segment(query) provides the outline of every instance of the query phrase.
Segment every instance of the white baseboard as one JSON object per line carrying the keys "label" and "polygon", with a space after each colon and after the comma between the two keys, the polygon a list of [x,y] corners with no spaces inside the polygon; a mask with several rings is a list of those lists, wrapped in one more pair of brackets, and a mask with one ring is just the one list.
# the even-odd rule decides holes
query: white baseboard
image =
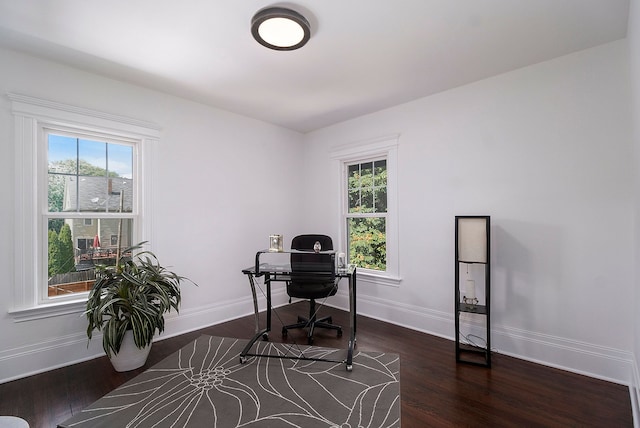
{"label": "white baseboard", "polygon": [[5,350],[0,352],[0,383],[7,382],[58,368],[93,359],[104,354],[101,337],[95,336],[89,343],[85,332],[53,338],[30,345]]}
{"label": "white baseboard", "polygon": [[[637,365],[629,352],[573,340],[508,327],[492,325],[492,348],[496,352],[593,377],[630,386],[635,413],[640,407],[638,389],[640,378]],[[88,347],[85,332],[55,338],[27,346],[0,351],[0,383],[84,361],[103,355],[100,335],[95,335]],[[361,293],[358,297],[357,308],[359,314],[451,340],[454,336],[454,320],[452,312],[443,312],[381,299]],[[179,315],[171,314],[167,317],[165,331],[157,341],[254,313],[251,296],[241,298],[181,311]],[[341,292],[328,300],[327,304],[344,309],[348,308],[348,295]],[[272,301],[276,307],[286,303],[288,299],[283,288],[273,290]],[[259,306],[262,311],[265,307],[264,297],[259,297]]]}
{"label": "white baseboard", "polygon": [[632,364],[632,353],[617,349],[565,338],[501,326],[492,326],[492,342],[496,352],[556,368],[628,386],[631,382]]}
{"label": "white baseboard", "polygon": [[[95,334],[89,343],[86,334],[83,330],[77,333],[58,337],[25,346],[0,351],[0,383],[3,383],[103,356],[102,336],[99,332]],[[166,316],[165,331],[153,340],[161,340],[234,319],[253,313],[253,305],[251,297],[247,296],[240,299],[231,300],[187,310],[181,310],[179,314],[171,313]],[[272,306],[279,306],[289,301],[283,289],[274,289],[272,293]],[[265,297],[258,297],[259,307],[262,311],[266,306]]]}
{"label": "white baseboard", "polygon": [[[496,325],[491,325],[491,347],[494,352],[588,376],[629,386],[631,382],[633,358],[630,352],[560,337]],[[453,307],[451,312],[442,312],[411,305],[390,301],[358,293],[357,308],[358,314],[366,316],[451,340],[455,338]],[[344,291],[335,296],[332,304],[343,309],[348,308],[348,295]]]}

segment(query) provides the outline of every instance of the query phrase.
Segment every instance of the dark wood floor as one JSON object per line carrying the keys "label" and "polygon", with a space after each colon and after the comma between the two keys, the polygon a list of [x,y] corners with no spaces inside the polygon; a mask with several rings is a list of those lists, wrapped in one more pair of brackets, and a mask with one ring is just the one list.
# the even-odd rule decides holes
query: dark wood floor
{"label": "dark wood floor", "polygon": [[[399,353],[401,357],[401,415],[403,428],[420,427],[573,427],[633,427],[629,391],[627,387],[543,366],[498,354],[493,356],[491,369],[455,363],[453,342],[365,317],[358,316],[357,349]],[[32,428],[53,427],[152,365],[158,362],[202,334],[230,337],[249,338],[253,331],[253,316],[239,319],[154,343],[147,365],[141,369],[125,373],[116,373],[105,357],[0,385],[0,415],[15,415],[26,419]],[[345,330],[344,337],[337,339],[334,332],[318,331],[314,345],[330,347],[346,347],[348,335]],[[278,310],[280,318],[290,324],[298,313],[304,314],[306,307],[299,303]],[[324,307],[323,314],[332,314],[334,323],[348,326],[347,313]],[[280,341],[280,321],[276,318],[270,340]],[[287,340],[305,343],[302,332],[291,331]]]}

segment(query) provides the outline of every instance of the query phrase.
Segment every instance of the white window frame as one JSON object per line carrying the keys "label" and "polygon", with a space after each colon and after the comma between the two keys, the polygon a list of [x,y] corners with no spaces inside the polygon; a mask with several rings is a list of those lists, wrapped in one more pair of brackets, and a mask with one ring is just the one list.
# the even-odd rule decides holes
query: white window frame
{"label": "white window frame", "polygon": [[47,259],[47,231],[42,220],[47,211],[47,181],[45,128],[63,128],[81,133],[96,133],[136,141],[134,150],[137,150],[134,183],[138,197],[134,205],[134,240],[150,240],[152,231],[151,206],[152,202],[153,166],[155,151],[160,135],[160,128],[153,123],[27,96],[15,94],[6,94],[10,100],[14,121],[15,162],[16,168],[15,185],[14,242],[15,272],[11,305],[9,312],[16,322],[80,312],[84,310],[88,293],[76,293],[67,297],[52,299],[46,298],[46,270],[41,267]]}
{"label": "white window frame", "polygon": [[399,134],[395,134],[332,148],[331,155],[339,177],[340,189],[337,193],[340,198],[339,204],[340,214],[338,239],[341,247],[346,249],[348,236],[347,225],[348,210],[347,183],[348,166],[357,163],[362,163],[374,160],[386,159],[387,165],[387,202],[386,225],[386,271],[382,272],[370,269],[358,268],[358,276],[381,285],[397,286],[401,283],[399,256],[398,207],[397,156]]}

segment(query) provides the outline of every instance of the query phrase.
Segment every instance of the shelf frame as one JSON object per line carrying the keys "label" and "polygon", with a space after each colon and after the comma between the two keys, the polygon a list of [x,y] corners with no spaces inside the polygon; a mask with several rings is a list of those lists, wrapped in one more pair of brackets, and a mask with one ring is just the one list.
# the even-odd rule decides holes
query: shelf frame
{"label": "shelf frame", "polygon": [[[457,362],[487,367],[491,368],[490,301],[490,265],[490,216],[455,216],[455,290],[454,294],[455,328],[455,349]],[[485,300],[484,304],[474,304],[463,302],[460,290],[460,263],[484,266],[484,290]],[[468,313],[480,315],[485,317],[486,331],[486,348],[483,348],[460,342],[460,313]],[[477,251],[472,251],[464,246],[470,247],[464,242],[461,246],[461,239],[469,238],[463,234],[472,232],[473,245]],[[472,229],[460,227],[467,219],[475,224],[484,221],[480,228],[476,226]]]}

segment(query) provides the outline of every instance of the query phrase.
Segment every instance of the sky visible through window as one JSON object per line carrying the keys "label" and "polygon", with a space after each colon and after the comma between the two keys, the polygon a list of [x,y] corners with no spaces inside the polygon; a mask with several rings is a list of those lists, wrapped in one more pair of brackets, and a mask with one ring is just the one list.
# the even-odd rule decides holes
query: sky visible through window
{"label": "sky visible through window", "polygon": [[121,177],[132,178],[133,174],[132,167],[132,147],[125,144],[116,144],[97,141],[53,134],[49,134],[48,142],[49,146],[48,151],[48,160],[49,164],[60,161],[81,159],[94,166],[117,173]]}

